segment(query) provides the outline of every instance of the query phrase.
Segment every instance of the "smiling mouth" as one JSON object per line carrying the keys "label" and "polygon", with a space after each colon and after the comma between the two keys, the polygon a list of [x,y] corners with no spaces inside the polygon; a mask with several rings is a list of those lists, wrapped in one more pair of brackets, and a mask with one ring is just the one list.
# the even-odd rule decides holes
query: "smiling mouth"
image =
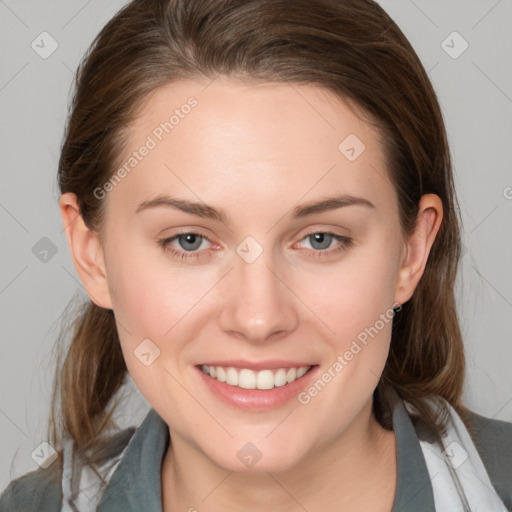
{"label": "smiling mouth", "polygon": [[305,366],[293,368],[288,368],[266,369],[258,371],[254,371],[246,368],[240,368],[216,366],[201,365],[200,368],[203,373],[216,380],[234,387],[251,390],[269,390],[275,387],[281,387],[291,383],[299,379],[309,372],[313,366]]}

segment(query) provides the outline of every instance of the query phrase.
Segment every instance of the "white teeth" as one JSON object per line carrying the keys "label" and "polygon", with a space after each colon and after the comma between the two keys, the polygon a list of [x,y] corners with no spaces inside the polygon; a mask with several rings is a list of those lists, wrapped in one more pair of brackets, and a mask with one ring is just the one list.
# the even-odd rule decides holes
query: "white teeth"
{"label": "white teeth", "polygon": [[257,372],[257,379],[256,388],[261,390],[270,389],[274,388],[274,376],[272,370],[265,370]]}
{"label": "white teeth", "polygon": [[298,369],[297,368],[297,373],[296,377],[299,378],[303,376],[307,371],[307,367],[302,367]]}
{"label": "white teeth", "polygon": [[254,389],[256,386],[256,374],[251,370],[247,369],[243,369],[239,371],[238,382],[238,386],[245,389]]}
{"label": "white teeth", "polygon": [[282,368],[278,370],[274,376],[274,382],[276,387],[279,387],[284,385],[287,384],[286,374],[286,370]]}
{"label": "white teeth", "polygon": [[[226,380],[226,373],[223,367],[213,367],[212,368],[216,374],[216,376],[212,375],[211,371],[209,375],[215,378],[219,381],[221,382],[225,382]],[[206,368],[209,368],[207,365]]]}
{"label": "white teeth", "polygon": [[249,369],[237,369],[233,367],[226,368],[218,366],[212,366],[202,365],[201,368],[204,373],[221,382],[225,382],[232,386],[237,386],[244,389],[252,389],[267,390],[288,384],[305,375],[312,366],[307,366],[296,368],[280,368],[274,371],[269,369],[263,370],[256,372]]}
{"label": "white teeth", "polygon": [[287,382],[290,383],[297,379],[297,370],[294,368],[290,368],[287,373],[286,378],[287,378]]}
{"label": "white teeth", "polygon": [[228,367],[226,371],[226,383],[233,386],[238,386],[239,383],[239,379],[238,372],[235,368],[231,367]]}

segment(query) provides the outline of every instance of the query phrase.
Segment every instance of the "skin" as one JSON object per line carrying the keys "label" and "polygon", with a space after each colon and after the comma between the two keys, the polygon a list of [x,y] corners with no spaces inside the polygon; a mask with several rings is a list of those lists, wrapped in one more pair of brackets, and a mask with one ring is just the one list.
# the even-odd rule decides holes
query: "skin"
{"label": "skin", "polygon": [[[384,430],[372,415],[371,398],[388,356],[392,322],[388,322],[322,391],[305,406],[294,399],[272,411],[246,412],[219,401],[201,382],[193,366],[213,359],[277,359],[310,361],[325,372],[363,330],[375,324],[381,314],[410,299],[423,273],[428,255],[442,220],[442,202],[432,193],[421,198],[416,230],[405,238],[400,230],[396,192],[387,177],[384,153],[377,130],[330,92],[314,85],[258,84],[219,77],[212,82],[179,82],[150,94],[132,128],[124,157],[141,146],[156,127],[193,95],[199,104],[118,184],[105,196],[106,216],[101,235],[89,230],[79,215],[75,195],[64,193],[59,202],[74,265],[92,301],[114,311],[128,372],[144,396],[170,427],[171,443],[162,464],[163,511],[202,510],[328,510],[391,511],[396,485],[396,447],[394,433]],[[223,208],[230,222],[225,223],[162,207],[134,213],[139,203],[163,193]],[[348,194],[369,199],[376,207],[348,206],[297,219],[291,217],[293,207],[339,194]],[[166,250],[156,241],[191,231],[207,237],[194,252],[202,255],[199,259],[175,260],[169,249],[185,252],[191,245],[175,239]],[[366,149],[352,162],[337,149],[348,134],[356,134]],[[132,353],[142,340],[150,338],[161,354],[147,367]],[[256,239],[264,252],[249,264],[235,250],[248,235]],[[334,239],[323,246],[307,235],[319,231],[352,237],[354,244],[334,253],[341,243]],[[249,440],[263,455],[251,469],[244,466],[236,455]]]}

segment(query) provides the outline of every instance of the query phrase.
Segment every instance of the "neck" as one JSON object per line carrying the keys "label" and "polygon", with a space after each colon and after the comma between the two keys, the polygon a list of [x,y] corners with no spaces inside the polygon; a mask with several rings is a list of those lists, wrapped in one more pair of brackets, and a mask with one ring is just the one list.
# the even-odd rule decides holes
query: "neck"
{"label": "neck", "polygon": [[290,469],[280,472],[238,473],[225,470],[217,465],[176,433],[171,431],[171,442],[163,462],[162,471],[162,500],[164,512],[175,512],[185,510],[229,511],[233,510],[260,511],[265,508],[286,512],[304,509],[310,512],[332,510],[384,511],[389,512],[392,507],[396,485],[396,446],[394,432],[383,429],[374,418],[370,401],[349,426],[335,438],[304,458],[301,463]]}

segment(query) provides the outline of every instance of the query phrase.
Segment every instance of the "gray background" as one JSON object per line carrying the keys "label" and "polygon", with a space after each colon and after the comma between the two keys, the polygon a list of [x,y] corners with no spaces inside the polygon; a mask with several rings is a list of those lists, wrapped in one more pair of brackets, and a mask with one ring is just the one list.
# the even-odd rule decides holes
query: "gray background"
{"label": "gray background", "polygon": [[[86,48],[107,20],[126,2],[122,1],[80,0],[0,0],[0,113],[0,221],[2,232],[0,275],[1,340],[0,351],[0,490],[13,478],[38,467],[30,455],[44,439],[55,360],[52,348],[60,326],[60,317],[69,300],[87,298],[75,272],[61,225],[56,180],[56,170],[74,71]],[[512,239],[511,235],[512,205],[512,0],[383,0],[379,1],[408,37],[427,69],[439,98],[447,127],[464,224],[464,256],[457,288],[461,324],[467,349],[468,371],[464,401],[479,414],[512,422],[512,313]],[[149,406],[130,381],[127,395],[130,399],[117,417],[121,426],[140,423]],[[44,60],[31,46],[45,30],[59,44],[54,53]],[[55,247],[44,258],[41,249],[49,246],[46,236]],[[465,40],[470,46],[459,56]],[[44,35],[46,51],[52,42]]]}

